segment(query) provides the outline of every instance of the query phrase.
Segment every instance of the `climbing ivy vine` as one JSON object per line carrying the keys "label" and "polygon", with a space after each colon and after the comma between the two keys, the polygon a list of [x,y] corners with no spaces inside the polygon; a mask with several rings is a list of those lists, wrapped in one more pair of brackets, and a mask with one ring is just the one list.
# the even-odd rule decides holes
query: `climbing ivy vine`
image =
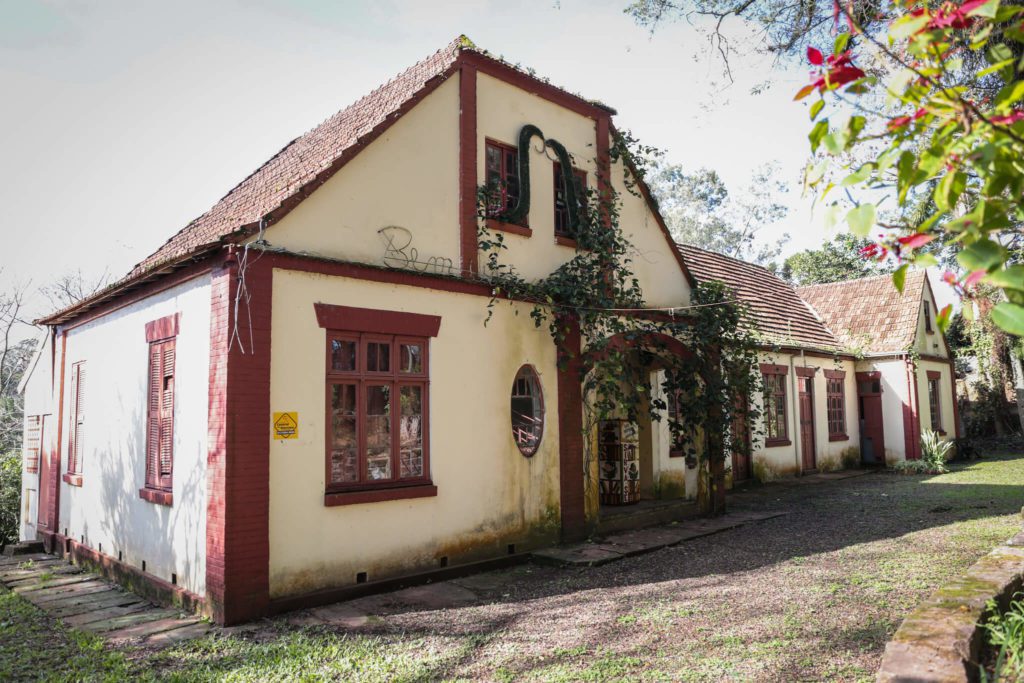
{"label": "climbing ivy vine", "polygon": [[[577,205],[575,255],[539,281],[526,279],[502,259],[508,247],[503,232],[488,230],[485,220],[501,187],[486,186],[479,189],[479,247],[486,256],[481,275],[493,286],[488,318],[503,301],[532,303],[530,314],[537,328],[546,327],[559,351],[560,370],[572,362],[580,362],[586,410],[583,436],[589,441],[597,421],[615,417],[635,420],[647,411],[653,420],[667,419],[674,440],[696,459],[698,471],[698,501],[703,511],[715,513],[724,510],[724,462],[729,447],[750,451],[748,438],[729,444],[729,428],[735,418],[755,425],[760,403],[747,400],[761,390],[757,338],[745,319],[746,310],[721,283],[699,284],[691,293],[691,306],[673,310],[648,308],[633,265],[637,251],[626,236],[620,221],[621,199],[612,187],[586,190]],[[615,136],[610,162],[626,165],[626,191],[636,194],[646,166],[634,140],[628,134]],[[520,168],[525,166],[531,137],[541,134],[534,126],[525,126],[520,137]],[[581,356],[575,359],[568,341],[578,333],[583,342]],[[563,169],[572,169],[571,160],[565,150],[555,148]],[[650,381],[652,368],[662,369],[660,393]],[[676,397],[675,419],[667,417],[667,396]],[[671,339],[683,343],[688,353],[675,353]],[[522,194],[529,192],[523,179],[519,179]],[[589,459],[593,449],[587,447],[585,457]]]}

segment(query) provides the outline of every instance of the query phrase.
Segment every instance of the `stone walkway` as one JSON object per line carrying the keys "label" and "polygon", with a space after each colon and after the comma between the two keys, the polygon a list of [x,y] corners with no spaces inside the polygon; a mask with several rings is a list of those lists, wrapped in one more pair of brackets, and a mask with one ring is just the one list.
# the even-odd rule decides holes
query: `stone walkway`
{"label": "stone walkway", "polygon": [[119,587],[62,559],[43,553],[0,557],[0,583],[71,627],[99,634],[109,642],[116,644],[140,644],[148,646],[163,646],[204,635],[211,629],[210,624],[192,615],[183,614],[180,610],[158,607]]}

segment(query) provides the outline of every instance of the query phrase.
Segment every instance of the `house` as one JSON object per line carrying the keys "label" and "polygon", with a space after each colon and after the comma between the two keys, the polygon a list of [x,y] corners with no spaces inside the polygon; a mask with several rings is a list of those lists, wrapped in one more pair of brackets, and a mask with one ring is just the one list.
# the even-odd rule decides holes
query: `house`
{"label": "house", "polygon": [[[559,364],[552,336],[534,326],[527,301],[498,306],[485,327],[492,290],[480,271],[478,189],[496,178],[503,192],[486,228],[505,237],[507,259],[524,277],[543,277],[574,255],[571,188],[582,186],[618,192],[623,230],[641,253],[634,270],[650,307],[687,306],[692,279],[646,189],[625,191],[632,171],[611,156],[613,111],[495,58],[462,37],[294,140],[117,282],[80,303],[40,320],[49,332],[25,388],[24,539],[42,539],[48,548],[97,567],[156,597],[207,613],[223,624],[349,595],[360,586],[497,559],[586,534],[603,508],[584,441],[580,363]],[[685,464],[669,452],[665,426],[640,427],[640,495],[683,490]],[[575,359],[586,342],[577,336],[568,343]],[[501,219],[515,206],[521,213],[516,222]],[[623,428],[619,437],[635,440],[637,431]]]}
{"label": "house", "polygon": [[945,339],[935,323],[938,308],[925,271],[909,271],[901,294],[887,275],[795,288],[762,267],[688,245],[678,245],[690,272],[698,282],[722,281],[746,307],[763,346],[761,369],[765,388],[764,397],[753,397],[764,416],[752,430],[751,463],[739,452],[731,458],[734,482],[754,475],[762,481],[782,476],[861,464],[882,465],[920,458],[920,435],[928,428],[947,440],[959,436],[953,360]]}

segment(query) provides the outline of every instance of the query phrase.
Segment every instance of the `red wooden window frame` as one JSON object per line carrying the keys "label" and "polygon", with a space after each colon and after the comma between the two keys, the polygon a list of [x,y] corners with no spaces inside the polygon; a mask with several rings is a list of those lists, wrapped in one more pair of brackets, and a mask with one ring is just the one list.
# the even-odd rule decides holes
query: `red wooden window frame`
{"label": "red wooden window frame", "polygon": [[[568,224],[569,216],[564,196],[565,191],[561,166],[559,162],[553,162],[554,210],[554,233],[556,237],[571,240],[575,240],[575,234]],[[587,175],[585,171],[574,167],[572,171],[580,193],[578,198],[580,214],[586,210],[586,199]]]}
{"label": "red wooden window frame", "polygon": [[929,371],[927,375],[928,391],[928,396],[930,412],[930,422],[932,431],[943,433],[941,419],[940,388],[941,374],[935,372]]}
{"label": "red wooden window frame", "polygon": [[62,479],[71,485],[80,486],[82,482],[82,461],[85,414],[84,407],[85,381],[86,373],[84,360],[72,364],[69,414],[69,431],[67,461],[67,470]]}
{"label": "red wooden window frame", "polygon": [[761,369],[764,386],[764,407],[765,447],[788,445],[791,443],[788,434],[788,415],[786,381],[788,370],[785,366],[777,365],[762,364]]}
{"label": "red wooden window frame", "polygon": [[[328,330],[326,334],[325,441],[325,477],[326,495],[431,486],[429,463],[429,337],[412,335]],[[353,419],[355,424],[356,474],[354,481],[336,480],[333,470],[333,394],[337,386],[354,387],[355,400]],[[390,438],[388,464],[389,477],[384,478],[371,477],[368,449],[369,393],[373,387],[387,387],[389,391],[388,425]],[[401,443],[402,413],[402,391],[408,388],[418,388],[420,392],[420,428],[422,459],[418,475],[402,476],[403,462]],[[353,369],[335,368],[333,362],[333,346],[335,341],[355,345],[356,353]],[[405,371],[401,365],[403,345],[418,345],[421,350],[419,371]],[[382,367],[379,344],[387,344],[387,370]],[[368,502],[372,499],[336,500],[327,502]]]}
{"label": "red wooden window frame", "polygon": [[174,445],[174,420],[176,369],[176,343],[179,315],[175,314],[146,324],[148,347],[146,444],[145,453],[145,486],[139,491],[140,497],[154,503],[168,505],[172,504]]}
{"label": "red wooden window frame", "polygon": [[830,441],[840,441],[849,439],[846,430],[845,395],[845,372],[839,371],[825,371],[826,385],[826,400],[828,429]]}
{"label": "red wooden window frame", "polygon": [[[513,208],[520,195],[518,167],[518,150],[513,146],[493,140],[487,139],[485,143],[485,183],[488,188],[493,188],[497,192],[496,201],[490,202],[487,208],[487,214],[489,218],[499,219]],[[524,224],[528,222],[524,217]]]}

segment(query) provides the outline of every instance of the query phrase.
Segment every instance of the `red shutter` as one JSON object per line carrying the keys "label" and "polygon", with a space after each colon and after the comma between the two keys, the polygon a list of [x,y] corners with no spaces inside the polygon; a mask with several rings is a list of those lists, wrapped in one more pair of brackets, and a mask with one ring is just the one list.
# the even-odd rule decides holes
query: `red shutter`
{"label": "red shutter", "polygon": [[81,460],[84,414],[83,406],[84,398],[84,380],[85,374],[83,361],[72,365],[72,376],[68,454],[67,472],[76,474],[81,472]]}
{"label": "red shutter", "polygon": [[175,343],[172,339],[161,344],[163,361],[160,415],[160,434],[158,468],[158,482],[160,487],[168,490],[172,489],[173,433],[174,388],[175,351]]}
{"label": "red shutter", "polygon": [[161,393],[163,377],[162,368],[162,343],[151,343],[149,350],[149,383],[147,405],[146,477],[145,486],[151,488],[159,488],[158,478],[160,442]]}

